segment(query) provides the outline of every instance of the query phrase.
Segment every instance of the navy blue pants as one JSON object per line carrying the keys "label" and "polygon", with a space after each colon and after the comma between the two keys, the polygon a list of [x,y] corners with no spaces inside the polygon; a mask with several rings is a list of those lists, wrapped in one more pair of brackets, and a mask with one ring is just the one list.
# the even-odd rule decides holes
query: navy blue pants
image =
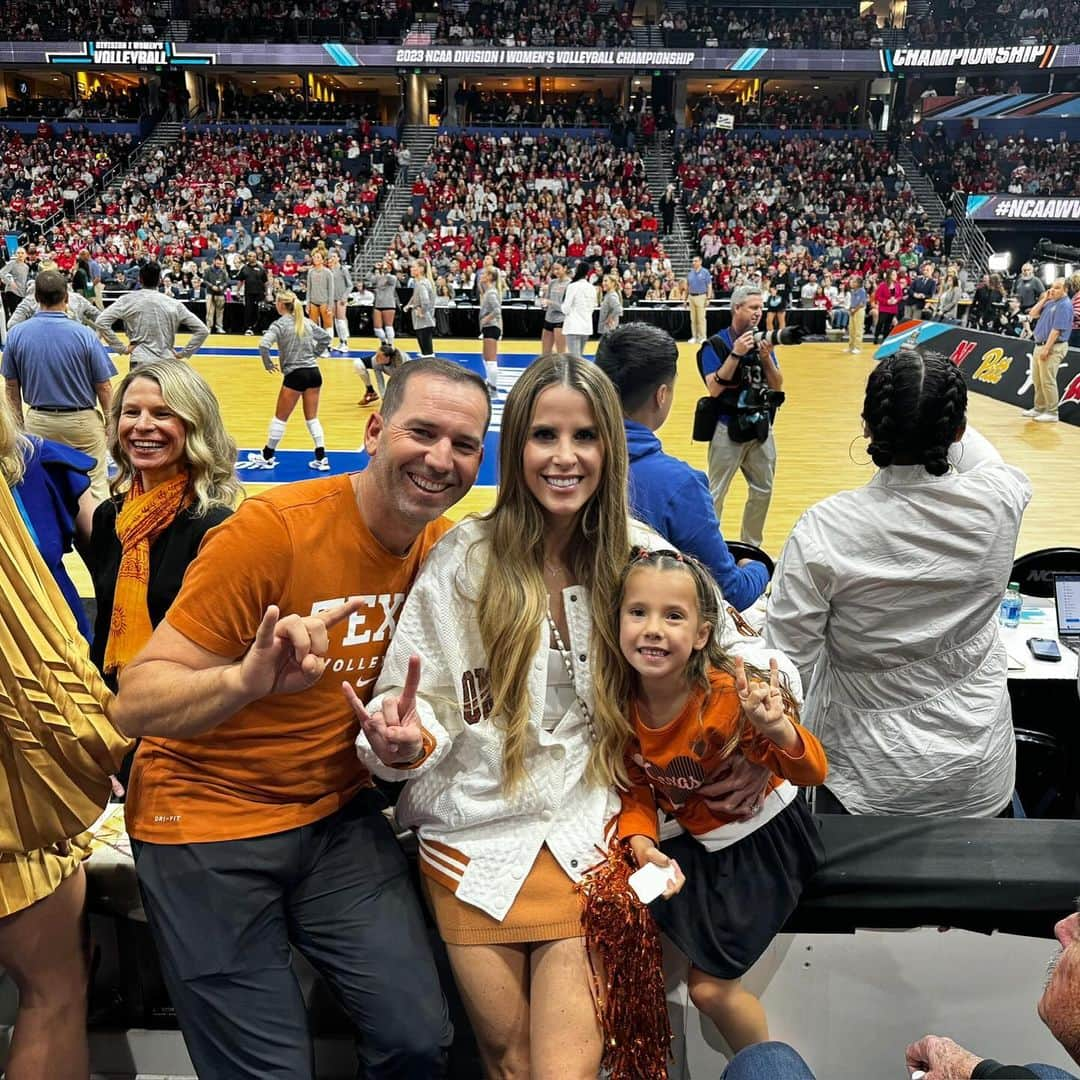
{"label": "navy blue pants", "polygon": [[133,842],[136,866],[150,928],[160,955],[163,974],[199,1080],[313,1080],[314,1064],[304,999],[291,967],[290,946],[295,947],[323,976],[357,1030],[361,1073],[373,1080],[424,1080],[445,1075],[447,1053],[453,1034],[417,896],[410,881],[406,858],[381,811],[385,801],[379,793],[365,790],[340,811],[311,825],[262,837],[227,842],[174,845]]}

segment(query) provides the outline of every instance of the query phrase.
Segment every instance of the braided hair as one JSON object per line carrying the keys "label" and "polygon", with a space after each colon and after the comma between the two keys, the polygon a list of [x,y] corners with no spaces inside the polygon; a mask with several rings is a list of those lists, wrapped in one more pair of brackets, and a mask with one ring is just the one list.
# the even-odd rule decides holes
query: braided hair
{"label": "braided hair", "polygon": [[890,467],[899,457],[905,464],[922,464],[931,475],[942,476],[949,470],[948,451],[966,421],[967,389],[962,373],[951,361],[940,357],[925,357],[915,348],[903,347],[893,356],[881,361],[868,379],[862,416],[870,435],[869,454],[879,468]]}

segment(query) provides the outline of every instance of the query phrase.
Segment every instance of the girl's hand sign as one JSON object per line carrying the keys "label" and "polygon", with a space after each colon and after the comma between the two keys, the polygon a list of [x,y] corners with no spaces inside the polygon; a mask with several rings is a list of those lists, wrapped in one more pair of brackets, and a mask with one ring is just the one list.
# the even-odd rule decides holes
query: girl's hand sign
{"label": "girl's hand sign", "polygon": [[380,711],[370,715],[350,683],[342,682],[343,692],[358,719],[372,749],[382,762],[389,766],[415,763],[423,752],[423,731],[416,708],[416,694],[420,677],[420,657],[415,655],[410,657],[404,688],[400,696],[387,696],[383,698]]}
{"label": "girl's hand sign", "polygon": [[734,661],[735,673],[735,688],[744,714],[757,731],[767,736],[771,736],[786,725],[783,699],[779,686],[779,671],[775,657],[770,659],[770,678],[768,684],[756,679],[752,684],[748,681],[742,657],[737,656]]}

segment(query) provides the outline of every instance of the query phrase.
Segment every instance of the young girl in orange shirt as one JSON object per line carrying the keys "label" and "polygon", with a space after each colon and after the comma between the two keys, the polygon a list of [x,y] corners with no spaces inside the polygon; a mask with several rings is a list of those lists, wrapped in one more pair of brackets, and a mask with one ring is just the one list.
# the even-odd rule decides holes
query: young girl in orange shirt
{"label": "young girl in orange shirt", "polygon": [[[675,881],[650,909],[658,925],[691,961],[689,992],[694,1005],[711,1018],[734,1051],[768,1039],[767,1021],[761,1003],[741,985],[741,977],[756,961],[796,907],[804,885],[823,862],[823,849],[812,818],[793,784],[819,785],[826,777],[825,755],[818,740],[798,723],[797,703],[780,681],[775,658],[767,675],[726,654],[716,639],[719,592],[709,572],[695,560],[672,551],[639,551],[624,571],[609,621],[600,628],[596,686],[598,710],[616,710],[629,719],[624,770],[629,785],[623,793],[618,835],[629,842],[638,865],[675,863]],[[697,791],[736,748],[774,773],[759,812],[746,822],[713,812]],[[658,808],[677,821],[685,831],[661,843],[658,828]]]}

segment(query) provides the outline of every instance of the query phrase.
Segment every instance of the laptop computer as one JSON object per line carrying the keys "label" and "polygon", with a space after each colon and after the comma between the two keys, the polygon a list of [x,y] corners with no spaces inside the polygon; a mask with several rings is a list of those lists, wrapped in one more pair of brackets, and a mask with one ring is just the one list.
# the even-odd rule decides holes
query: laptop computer
{"label": "laptop computer", "polygon": [[1056,608],[1058,637],[1061,644],[1080,655],[1080,573],[1056,573],[1054,577],[1054,585]]}

